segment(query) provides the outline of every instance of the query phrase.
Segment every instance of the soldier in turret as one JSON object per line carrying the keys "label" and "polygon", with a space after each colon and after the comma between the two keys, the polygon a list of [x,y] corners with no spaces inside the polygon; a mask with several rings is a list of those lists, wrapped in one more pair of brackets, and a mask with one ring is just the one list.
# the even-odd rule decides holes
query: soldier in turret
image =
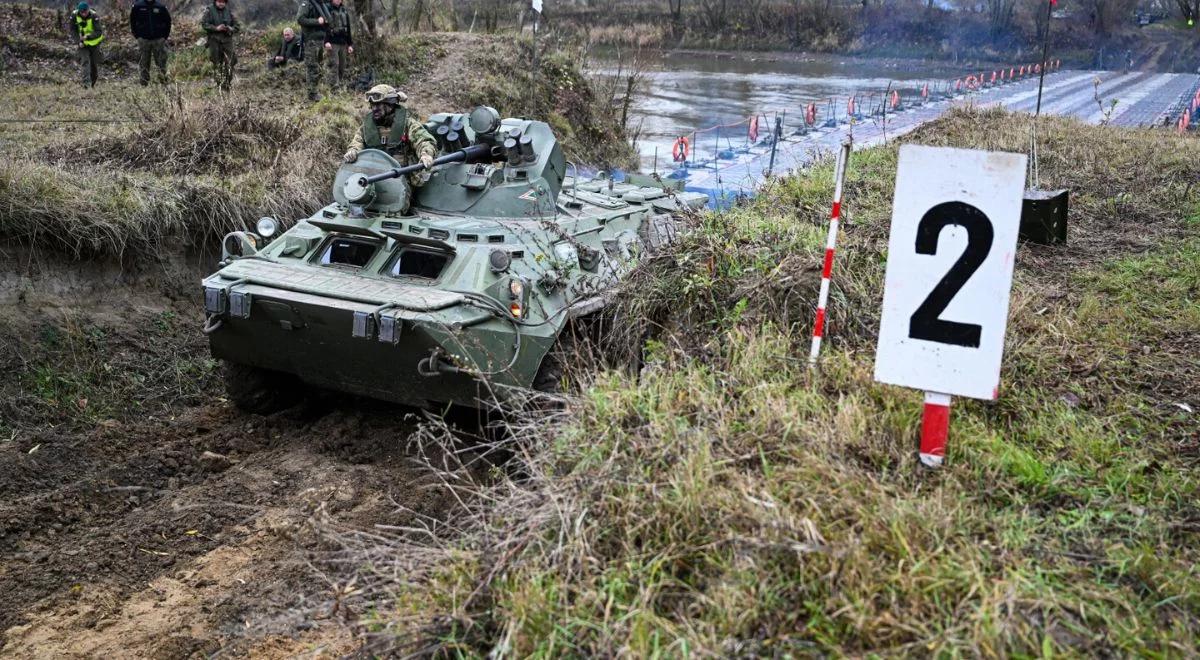
{"label": "soldier in turret", "polygon": [[231,87],[234,67],[237,61],[234,45],[234,37],[240,30],[240,25],[233,13],[232,9],[227,6],[227,0],[214,0],[205,10],[201,20],[201,25],[207,36],[207,43],[216,81],[219,88],[227,92]]}
{"label": "soldier in turret", "polygon": [[420,162],[428,169],[408,175],[412,186],[422,186],[429,178],[429,170],[437,153],[437,142],[420,121],[411,117],[404,106],[407,96],[390,85],[380,84],[370,89],[365,95],[371,110],[363,116],[363,124],[352,140],[344,157],[344,162],[351,163],[356,161],[360,151],[364,149],[378,149],[386,152],[404,166]]}
{"label": "soldier in turret", "polygon": [[98,79],[101,57],[99,46],[104,39],[99,16],[92,10],[87,2],[80,2],[71,16],[69,25],[72,35],[78,46],[78,52],[82,69],[82,82],[85,87],[94,87]]}

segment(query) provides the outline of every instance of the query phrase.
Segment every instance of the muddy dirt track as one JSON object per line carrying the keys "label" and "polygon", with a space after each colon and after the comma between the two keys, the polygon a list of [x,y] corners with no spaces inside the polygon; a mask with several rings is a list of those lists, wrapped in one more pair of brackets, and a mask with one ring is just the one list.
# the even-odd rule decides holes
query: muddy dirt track
{"label": "muddy dirt track", "polygon": [[[179,365],[204,364],[206,348],[200,328],[195,265],[163,272],[111,267],[82,272],[33,266],[0,278],[0,324],[8,340],[0,355],[6,379],[0,442],[0,655],[7,657],[101,656],[174,658],[222,653],[285,657],[310,652],[346,653],[355,647],[347,627],[328,614],[333,585],[321,576],[322,539],[312,523],[316,520],[369,529],[375,524],[408,525],[416,515],[444,516],[451,501],[411,455],[407,439],[418,418],[414,410],[334,395],[316,395],[291,409],[267,418],[240,413],[221,398],[217,368],[195,375]],[[61,338],[76,333],[92,339],[80,345]]]}

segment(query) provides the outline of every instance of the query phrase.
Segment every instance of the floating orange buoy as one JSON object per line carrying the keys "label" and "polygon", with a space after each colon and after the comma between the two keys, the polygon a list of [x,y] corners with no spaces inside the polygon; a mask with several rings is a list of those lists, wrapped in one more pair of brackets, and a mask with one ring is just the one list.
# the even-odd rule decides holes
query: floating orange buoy
{"label": "floating orange buoy", "polygon": [[922,88],[921,93],[922,98],[927,98],[929,94],[928,83],[925,83]]}
{"label": "floating orange buoy", "polygon": [[755,115],[750,118],[749,127],[749,139],[751,143],[757,142],[757,140],[759,129],[759,119],[757,115]]}
{"label": "floating orange buoy", "polygon": [[851,116],[855,114],[856,105],[854,96],[850,96],[848,99],[847,108],[847,114]]}
{"label": "floating orange buoy", "polygon": [[897,90],[893,90],[892,95],[891,101],[891,105],[892,109],[898,108],[900,104],[900,98]]}
{"label": "floating orange buoy", "polygon": [[805,120],[806,124],[811,125],[815,124],[817,111],[816,104],[814,103],[810,103],[806,106],[805,113]]}
{"label": "floating orange buoy", "polygon": [[679,137],[675,142],[672,149],[673,158],[675,162],[683,162],[687,160],[689,153],[689,140],[685,137]]}
{"label": "floating orange buoy", "polygon": [[979,82],[974,75],[969,75],[966,79],[965,85],[969,90],[973,90],[978,88]]}

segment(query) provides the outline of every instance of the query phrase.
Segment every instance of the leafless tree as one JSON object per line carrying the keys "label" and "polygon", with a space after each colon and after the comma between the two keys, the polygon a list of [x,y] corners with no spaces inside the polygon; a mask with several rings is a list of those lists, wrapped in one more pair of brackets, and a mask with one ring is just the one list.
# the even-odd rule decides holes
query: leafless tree
{"label": "leafless tree", "polygon": [[990,32],[993,38],[1008,33],[1012,28],[1014,19],[1016,0],[987,0],[987,7]]}
{"label": "leafless tree", "polygon": [[1193,20],[1200,17],[1200,0],[1175,0],[1175,3],[1179,10],[1184,20]]}

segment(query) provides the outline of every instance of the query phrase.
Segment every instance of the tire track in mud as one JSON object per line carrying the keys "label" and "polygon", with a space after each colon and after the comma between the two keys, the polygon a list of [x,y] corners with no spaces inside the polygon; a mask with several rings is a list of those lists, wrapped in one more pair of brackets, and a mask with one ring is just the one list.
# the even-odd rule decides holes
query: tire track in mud
{"label": "tire track in mud", "polygon": [[246,637],[248,621],[270,620],[254,629],[289,636],[307,628],[304,603],[318,602],[328,586],[316,583],[304,559],[321,541],[305,533],[305,521],[317,511],[347,525],[411,524],[415,515],[443,517],[453,502],[412,458],[405,445],[414,420],[404,418],[413,411],[370,401],[334,399],[333,407],[326,402],[264,418],[241,414],[224,403],[183,410],[172,419],[106,424],[74,436],[45,430],[0,450],[0,653],[22,657],[94,655],[176,655],[252,646],[256,640]]}

